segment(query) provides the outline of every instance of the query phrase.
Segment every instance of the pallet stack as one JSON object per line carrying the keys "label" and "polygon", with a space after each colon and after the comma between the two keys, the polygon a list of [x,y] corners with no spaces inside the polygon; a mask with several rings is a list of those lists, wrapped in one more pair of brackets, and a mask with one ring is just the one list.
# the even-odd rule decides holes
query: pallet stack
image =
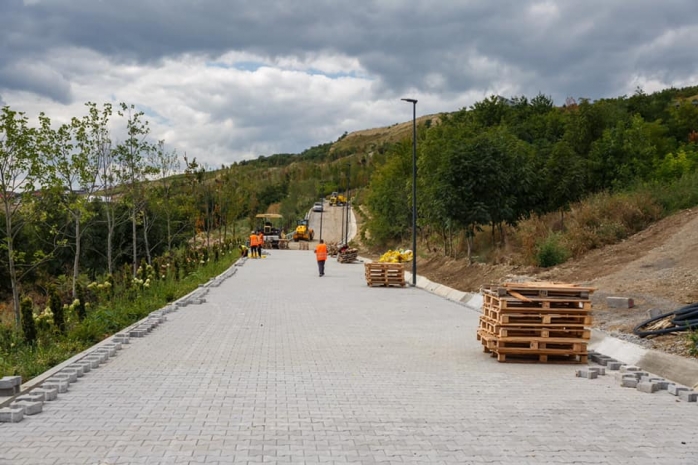
{"label": "pallet stack", "polygon": [[549,362],[586,363],[588,358],[587,345],[590,339],[591,309],[590,296],[595,289],[572,284],[545,282],[527,282],[485,286],[482,288],[483,304],[477,336],[482,343],[485,351],[491,353],[501,362],[517,361],[532,362]]}
{"label": "pallet stack", "polygon": [[382,286],[384,287],[395,286],[405,287],[404,270],[404,265],[400,263],[386,263],[375,262],[371,263],[365,263],[365,277],[368,286]]}
{"label": "pallet stack", "polygon": [[349,248],[344,251],[339,253],[336,260],[340,263],[351,263],[358,259],[358,249],[354,248]]}

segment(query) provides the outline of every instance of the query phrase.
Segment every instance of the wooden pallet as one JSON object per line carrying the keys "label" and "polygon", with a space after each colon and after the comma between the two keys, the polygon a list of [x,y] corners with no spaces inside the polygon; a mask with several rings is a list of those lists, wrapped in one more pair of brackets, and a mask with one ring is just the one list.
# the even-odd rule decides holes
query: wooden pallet
{"label": "wooden pallet", "polygon": [[395,263],[365,263],[365,277],[368,286],[381,286],[385,287],[392,286],[398,286],[403,287],[406,285],[404,277],[404,265]]}
{"label": "wooden pallet", "polygon": [[523,299],[519,297],[513,296],[500,297],[489,294],[483,294],[483,305],[504,309],[508,308],[553,309],[570,309],[591,310],[591,304],[590,300],[574,297],[532,297]]}
{"label": "wooden pallet", "polygon": [[550,327],[551,326],[512,326],[493,324],[491,322],[480,320],[480,327],[479,332],[495,336],[500,338],[515,337],[542,338],[575,338],[590,339],[591,331],[583,326],[567,327],[562,325]]}
{"label": "wooden pallet", "polygon": [[595,289],[590,287],[585,287],[574,284],[551,282],[526,282],[518,283],[511,282],[498,285],[487,285],[482,287],[483,294],[487,293],[501,297],[509,295],[514,295],[518,294],[527,297],[564,297],[562,298],[574,297],[582,299],[588,299]]}
{"label": "wooden pallet", "polygon": [[592,332],[587,328],[591,323],[591,311],[592,307],[589,296],[595,289],[571,284],[543,282],[507,283],[502,285],[482,286],[483,304],[477,335],[485,352],[491,353],[501,362],[572,363],[585,363],[588,357],[587,346]]}
{"label": "wooden pallet", "polygon": [[592,320],[592,316],[588,314],[552,313],[536,313],[530,312],[508,313],[503,313],[493,310],[482,309],[485,317],[495,321],[500,324],[511,325],[525,324],[546,325],[552,324],[561,325],[578,325],[587,326],[591,325]]}
{"label": "wooden pallet", "polygon": [[536,352],[553,354],[558,353],[564,354],[569,353],[586,353],[589,340],[581,338],[554,337],[499,337],[480,332],[481,340],[486,349],[503,353],[521,353]]}
{"label": "wooden pallet", "polygon": [[569,364],[573,363],[586,364],[588,363],[588,354],[572,354],[568,355],[550,354],[524,354],[494,353],[493,351],[492,356],[496,356],[499,362],[516,363],[535,363],[558,364]]}

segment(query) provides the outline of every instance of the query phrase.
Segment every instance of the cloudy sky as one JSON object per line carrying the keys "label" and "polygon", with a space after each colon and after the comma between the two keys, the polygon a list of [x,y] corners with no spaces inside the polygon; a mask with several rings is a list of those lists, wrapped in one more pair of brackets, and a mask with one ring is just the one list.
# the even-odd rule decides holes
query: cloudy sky
{"label": "cloudy sky", "polygon": [[84,113],[84,102],[128,102],[145,112],[151,124],[153,139],[165,139],[168,145],[213,167],[243,159],[283,152],[296,153],[317,144],[336,140],[343,133],[411,120],[411,106],[399,98],[418,98],[417,115],[458,110],[494,93],[505,96],[548,94],[560,105],[569,96],[595,99],[630,94],[640,85],[647,93],[671,86],[698,85],[698,23],[695,0],[350,0],[0,0],[0,102],[33,118],[42,110],[58,123]]}

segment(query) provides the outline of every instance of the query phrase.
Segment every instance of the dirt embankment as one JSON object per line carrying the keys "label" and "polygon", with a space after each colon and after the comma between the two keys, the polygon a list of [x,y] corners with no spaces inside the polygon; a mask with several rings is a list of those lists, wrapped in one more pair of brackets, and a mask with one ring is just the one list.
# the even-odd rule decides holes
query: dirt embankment
{"label": "dirt embankment", "polygon": [[[689,209],[668,217],[620,243],[590,252],[583,257],[550,269],[542,269],[504,265],[466,264],[464,260],[455,260],[442,257],[434,257],[418,262],[418,272],[433,281],[441,283],[462,291],[477,292],[482,284],[496,283],[517,279],[545,280],[578,283],[596,288],[593,298],[594,308],[594,326],[645,346],[687,356],[689,345],[684,334],[663,336],[646,340],[640,340],[632,335],[632,329],[639,323],[648,318],[649,310],[656,309],[667,312],[698,300],[698,209]],[[607,296],[633,297],[636,307],[629,309],[609,308],[606,303]]]}

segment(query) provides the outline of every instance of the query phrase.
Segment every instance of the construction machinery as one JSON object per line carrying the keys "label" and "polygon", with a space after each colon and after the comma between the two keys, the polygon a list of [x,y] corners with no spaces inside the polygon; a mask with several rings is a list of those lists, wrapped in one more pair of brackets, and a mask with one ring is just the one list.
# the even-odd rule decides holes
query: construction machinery
{"label": "construction machinery", "polygon": [[281,227],[283,219],[282,215],[278,214],[272,214],[269,213],[265,214],[257,214],[256,217],[258,225],[256,229],[258,231],[262,231],[264,235],[265,247],[279,248],[279,241],[282,239],[281,234]]}
{"label": "construction machinery", "polygon": [[333,192],[330,197],[329,202],[330,206],[341,206],[346,205],[347,201],[346,197],[344,195],[340,194],[337,192]]}
{"label": "construction machinery", "polygon": [[309,220],[306,218],[297,221],[297,226],[293,234],[293,241],[296,242],[303,240],[304,241],[312,241],[314,237],[314,231],[309,225]]}

